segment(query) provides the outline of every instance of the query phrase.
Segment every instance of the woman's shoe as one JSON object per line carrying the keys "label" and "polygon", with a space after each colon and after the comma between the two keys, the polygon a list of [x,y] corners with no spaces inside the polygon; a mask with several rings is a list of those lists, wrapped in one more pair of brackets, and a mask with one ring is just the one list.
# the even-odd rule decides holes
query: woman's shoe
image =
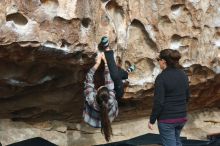
{"label": "woman's shoe", "polygon": [[130,66],[127,70],[129,72],[134,72],[136,70],[136,66],[134,64]]}

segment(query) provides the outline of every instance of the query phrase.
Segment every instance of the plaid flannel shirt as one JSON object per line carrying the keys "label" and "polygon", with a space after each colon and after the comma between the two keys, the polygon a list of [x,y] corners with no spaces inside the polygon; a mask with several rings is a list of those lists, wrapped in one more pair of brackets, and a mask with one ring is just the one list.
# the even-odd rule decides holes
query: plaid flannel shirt
{"label": "plaid flannel shirt", "polygon": [[[97,92],[95,88],[94,81],[94,75],[96,70],[93,68],[91,68],[88,73],[87,73],[85,82],[84,83],[85,87],[84,88],[84,93],[85,101],[83,113],[83,117],[85,122],[91,126],[97,128],[101,127],[100,109],[98,104],[96,101],[96,96]],[[105,79],[105,86],[109,89],[110,97],[108,101],[108,113],[109,119],[111,122],[115,119],[118,114],[118,105],[117,101],[115,97],[114,87],[114,83],[111,78],[110,75],[109,70],[107,65],[105,65],[105,69],[104,73]]]}

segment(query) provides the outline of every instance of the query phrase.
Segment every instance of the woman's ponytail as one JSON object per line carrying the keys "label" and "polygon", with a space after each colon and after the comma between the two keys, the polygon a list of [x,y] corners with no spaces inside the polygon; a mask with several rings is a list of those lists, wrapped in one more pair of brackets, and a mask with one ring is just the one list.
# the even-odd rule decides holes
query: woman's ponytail
{"label": "woman's ponytail", "polygon": [[98,90],[96,99],[98,104],[99,104],[100,108],[101,124],[101,133],[104,134],[105,138],[106,141],[110,141],[112,134],[111,122],[110,122],[108,114],[108,104],[109,96],[109,92],[108,88],[104,87],[102,87],[102,88]]}
{"label": "woman's ponytail", "polygon": [[104,100],[101,106],[101,133],[104,134],[106,142],[107,140],[108,142],[111,138],[112,134],[112,130],[110,121],[108,115],[108,110],[107,103],[105,103]]}

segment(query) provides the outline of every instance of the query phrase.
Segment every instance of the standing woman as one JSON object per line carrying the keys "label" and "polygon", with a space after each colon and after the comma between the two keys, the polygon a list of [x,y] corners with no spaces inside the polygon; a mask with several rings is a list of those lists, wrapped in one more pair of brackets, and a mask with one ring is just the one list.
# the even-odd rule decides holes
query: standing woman
{"label": "standing woman", "polygon": [[180,69],[179,60],[181,57],[180,53],[176,50],[166,49],[161,51],[159,56],[157,59],[160,65],[162,71],[157,77],[155,81],[154,100],[152,112],[150,118],[150,120],[148,124],[148,128],[152,130],[154,122],[157,120],[159,132],[160,134],[163,146],[182,146],[180,138],[180,134],[182,129],[184,125],[187,120],[187,113],[186,115],[187,108],[187,104],[189,97],[189,87],[188,78],[186,74]]}

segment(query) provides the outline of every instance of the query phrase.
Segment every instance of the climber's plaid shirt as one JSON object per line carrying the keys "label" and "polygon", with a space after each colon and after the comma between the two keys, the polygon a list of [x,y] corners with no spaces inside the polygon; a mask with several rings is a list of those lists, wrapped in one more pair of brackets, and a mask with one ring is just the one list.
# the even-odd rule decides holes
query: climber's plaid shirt
{"label": "climber's plaid shirt", "polygon": [[[85,85],[84,90],[85,103],[84,107],[83,114],[84,121],[90,125],[90,126],[98,128],[101,127],[100,110],[99,106],[96,101],[96,96],[97,92],[95,88],[94,87],[94,77],[93,77],[96,70],[93,68],[91,68],[87,74],[86,77],[84,84]],[[118,114],[118,104],[116,98],[115,100],[114,83],[110,76],[109,70],[107,65],[105,65],[105,69],[104,73],[105,79],[105,86],[109,89],[110,93],[110,98],[108,102],[109,120],[112,122]]]}

